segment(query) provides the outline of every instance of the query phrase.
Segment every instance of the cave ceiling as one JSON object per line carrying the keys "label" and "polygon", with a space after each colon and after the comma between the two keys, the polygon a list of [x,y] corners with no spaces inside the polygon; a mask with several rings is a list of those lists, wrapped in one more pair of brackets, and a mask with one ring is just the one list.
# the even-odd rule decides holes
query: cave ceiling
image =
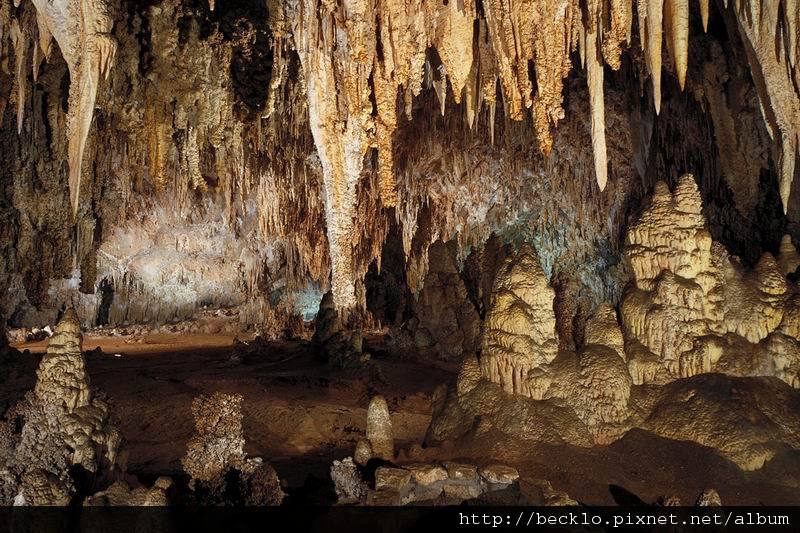
{"label": "cave ceiling", "polygon": [[165,319],[201,303],[231,305],[300,292],[309,286],[331,291],[338,308],[364,306],[364,277],[371,263],[380,263],[388,232],[398,228],[410,288],[419,290],[426,274],[428,246],[436,240],[456,241],[460,261],[495,232],[508,241],[530,241],[536,248],[545,273],[553,280],[567,272],[595,302],[617,302],[626,276],[619,258],[625,227],[657,180],[675,181],[685,171],[696,175],[712,233],[745,261],[754,262],[764,248],[776,252],[783,232],[793,232],[798,206],[792,187],[800,137],[800,10],[795,0],[543,0],[339,0],[160,0],[0,0],[0,103],[3,143],[0,227],[3,231],[1,284],[12,292],[2,314],[40,307],[57,293],[77,288],[89,298],[106,279],[131,303],[116,310],[119,320]]}

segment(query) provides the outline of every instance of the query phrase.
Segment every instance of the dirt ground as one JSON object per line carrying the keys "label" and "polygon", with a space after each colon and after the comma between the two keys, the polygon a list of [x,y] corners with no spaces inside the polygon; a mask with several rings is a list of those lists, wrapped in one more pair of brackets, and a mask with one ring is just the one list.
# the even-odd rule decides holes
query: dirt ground
{"label": "dirt ground", "polygon": [[[272,462],[296,503],[318,503],[333,495],[327,474],[331,461],[351,454],[357,440],[365,434],[366,408],[372,394],[381,393],[388,399],[399,456],[416,460],[464,459],[478,464],[505,462],[503,457],[459,449],[457,445],[420,449],[431,417],[431,397],[437,385],[454,381],[458,366],[384,357],[379,336],[365,339],[366,348],[373,356],[370,371],[333,371],[316,359],[309,344],[301,342],[276,342],[249,349],[240,362],[231,361],[235,338],[229,335],[158,335],[147,336],[132,343],[122,337],[84,337],[90,381],[107,394],[119,417],[128,455],[128,470],[145,482],[160,474],[180,475],[180,461],[193,428],[190,406],[194,397],[219,391],[240,393],[244,398],[244,426],[247,452]],[[706,487],[717,488],[725,504],[800,504],[800,451],[785,452],[757,472],[744,472],[711,449],[696,444],[666,439],[635,429],[610,446],[586,449],[573,446],[533,445],[523,461],[512,461],[525,478],[542,478],[580,502],[595,505],[643,501],[649,503],[662,495],[677,495],[688,505]],[[46,350],[46,341],[18,346],[26,363],[0,384],[0,409],[33,387],[38,356]]]}

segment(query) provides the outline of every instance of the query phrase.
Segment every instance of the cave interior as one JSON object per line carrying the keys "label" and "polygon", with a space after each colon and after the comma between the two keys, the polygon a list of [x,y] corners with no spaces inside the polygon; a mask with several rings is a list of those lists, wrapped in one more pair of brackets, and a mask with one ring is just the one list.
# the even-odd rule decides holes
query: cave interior
{"label": "cave interior", "polygon": [[800,167],[800,2],[782,0],[0,0],[0,456],[0,505],[341,504],[388,506],[482,502],[535,505],[656,503],[666,505],[800,505],[800,198],[794,183]]}

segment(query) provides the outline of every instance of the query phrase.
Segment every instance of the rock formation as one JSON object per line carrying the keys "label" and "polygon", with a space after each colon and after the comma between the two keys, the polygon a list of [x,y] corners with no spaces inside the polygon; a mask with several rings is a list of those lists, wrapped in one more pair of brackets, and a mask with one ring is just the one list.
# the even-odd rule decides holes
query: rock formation
{"label": "rock formation", "polygon": [[721,499],[718,492],[714,489],[705,489],[698,497],[695,505],[699,507],[721,507],[722,505]]}
{"label": "rock formation", "polygon": [[151,488],[140,486],[132,487],[123,481],[117,481],[105,490],[96,493],[85,500],[85,506],[134,506],[138,507],[161,506],[166,506],[170,503],[166,492],[172,487],[173,483],[171,479],[166,477],[159,477]]}
{"label": "rock formation", "polygon": [[358,365],[362,357],[362,340],[360,330],[347,328],[343,318],[339,313],[334,305],[332,292],[328,292],[321,299],[318,312],[314,321],[314,333],[311,340],[321,357],[335,368],[345,368]]}
{"label": "rock formation", "polygon": [[18,492],[15,497],[16,504],[48,505],[63,505],[69,502],[75,494],[74,467],[79,466],[90,475],[96,485],[112,481],[124,464],[119,464],[118,458],[121,436],[113,420],[109,405],[90,385],[81,348],[82,337],[79,322],[72,308],[66,310],[49,342],[47,351],[38,367],[35,390],[26,396],[25,400],[6,415],[9,424],[22,425],[19,436],[10,436],[14,445],[13,454],[8,453],[6,467],[12,475],[5,482],[18,478]]}
{"label": "rock formation", "polygon": [[192,413],[195,425],[195,434],[188,444],[186,454],[182,460],[182,466],[193,480],[211,481],[217,478],[229,467],[243,465],[245,460],[241,405],[243,400],[242,396],[237,394],[232,395],[216,393],[209,397],[201,395],[192,401]]}
{"label": "rock formation", "polygon": [[395,467],[380,466],[375,472],[375,488],[367,491],[365,503],[372,506],[405,505],[417,502],[425,504],[460,504],[468,500],[477,501],[493,492],[507,490],[516,486],[519,480],[519,473],[515,468],[500,464],[490,464],[479,469],[475,465],[447,462],[442,465],[436,464],[416,463]]}
{"label": "rock formation", "polygon": [[371,398],[367,411],[366,432],[366,438],[370,445],[371,456],[390,461],[394,459],[394,439],[391,418],[386,400],[382,396],[378,395]]}
{"label": "rock formation", "polygon": [[199,396],[192,401],[192,412],[195,424],[195,432],[188,444],[186,454],[180,462],[190,478],[200,503],[218,505],[222,504],[245,505],[279,505],[284,497],[276,471],[258,457],[248,457],[243,450],[245,442],[242,424],[243,417],[241,407],[243,399],[241,395],[217,392],[210,396]]}
{"label": "rock formation", "polygon": [[526,245],[506,260],[499,270],[492,291],[490,306],[485,319],[481,363],[481,369],[484,376],[491,381],[500,384],[504,391],[541,399],[542,389],[531,384],[529,376],[540,367],[549,363],[556,357],[558,347],[553,306],[554,293],[546,278],[533,251]]}
{"label": "rock formation", "polygon": [[[652,200],[629,230],[624,255],[633,278],[620,304],[620,321],[613,306],[601,303],[586,322],[582,346],[576,351],[558,349],[552,292],[531,250],[525,247],[507,258],[497,274],[486,319],[482,354],[465,360],[454,389],[436,397],[429,441],[453,440],[465,446],[472,441],[478,449],[505,445],[508,454],[526,441],[586,445],[611,443],[636,426],[669,438],[693,441],[714,448],[745,470],[759,469],[784,447],[799,447],[796,429],[800,424],[791,406],[798,402],[798,334],[797,287],[784,276],[792,268],[784,268],[767,252],[750,271],[712,239],[704,220],[701,197],[692,176],[684,175],[671,193],[663,182],[657,182]],[[793,252],[785,238],[780,257],[790,258]]]}
{"label": "rock formation", "polygon": [[337,503],[342,504],[352,504],[362,502],[365,498],[367,493],[368,487],[351,456],[339,461],[335,459],[331,467],[330,473],[337,499]]}
{"label": "rock formation", "polygon": [[[665,383],[674,379],[717,370],[732,375],[775,375],[796,386],[795,366],[791,340],[786,340],[778,330],[784,318],[789,294],[785,273],[769,253],[763,255],[752,272],[747,272],[736,257],[731,257],[721,245],[713,241],[706,227],[700,195],[692,175],[684,175],[672,193],[662,181],[658,183],[650,205],[630,230],[624,254],[633,274],[634,286],[626,294],[621,305],[622,319],[629,337],[630,353],[628,363],[634,383]],[[784,241],[782,258],[791,255]]]}
{"label": "rock formation", "polygon": [[[113,321],[160,321],[191,312],[209,299],[253,305],[262,288],[290,299],[312,286],[331,291],[337,308],[363,307],[363,274],[378,260],[390,225],[397,224],[407,262],[425,273],[425,242],[457,240],[459,260],[494,231],[508,238],[525,225],[545,230],[551,245],[562,249],[567,241],[616,250],[633,179],[644,175],[648,152],[668,153],[651,134],[656,114],[669,115],[674,93],[693,91],[697,109],[708,107],[715,128],[703,139],[726,154],[682,158],[689,166],[722,163],[726,176],[708,176],[710,188],[727,179],[750,229],[757,225],[760,171],[770,173],[787,211],[798,146],[797,21],[792,4],[763,0],[709,8],[709,2],[609,2],[562,0],[446,4],[432,1],[367,3],[351,0],[317,6],[309,0],[210,9],[210,4],[172,0],[125,9],[110,0],[39,0],[18,3],[5,0],[0,9],[0,46],[9,63],[4,73],[0,109],[15,103],[16,129],[3,161],[16,192],[3,191],[10,239],[7,264],[42,264],[42,270],[30,281],[3,273],[3,289],[13,288],[14,297],[2,314],[23,313],[25,323],[75,297],[94,311],[83,320],[95,321],[102,303],[95,293],[103,282],[114,289]],[[181,222],[188,233],[141,250],[133,236],[146,226],[150,237]],[[30,244],[49,233],[53,242],[71,242],[39,263]],[[613,80],[621,69],[634,86],[649,86],[647,99],[631,98]],[[157,284],[191,278],[180,298],[163,299]],[[158,258],[174,250],[185,254],[186,268],[173,271]],[[707,25],[710,17],[729,31],[702,35],[695,18]],[[746,60],[746,76],[723,64],[727,56]],[[210,260],[222,268],[214,281],[200,274]],[[210,232],[236,249],[208,246]],[[53,287],[66,278],[79,281],[80,291],[67,282],[62,293]],[[543,269],[551,276],[550,253],[543,253]],[[125,139],[108,145],[98,150],[98,139]],[[418,232],[426,210],[430,228]],[[592,271],[581,257],[568,260]],[[736,116],[744,103],[748,119]]]}
{"label": "rock formation", "polygon": [[[414,355],[444,371],[460,362],[457,383],[436,393],[428,439],[518,454],[532,442],[586,446],[609,444],[632,428],[713,447],[746,470],[759,468],[785,448],[798,448],[794,407],[800,387],[799,196],[792,191],[800,143],[800,10],[797,0],[722,1],[652,0],[417,0],[279,0],[242,2],[69,0],[0,0],[0,344],[0,382],[8,375],[5,330],[47,331],[66,307],[77,309],[84,326],[173,328],[170,333],[197,333],[183,322],[224,311],[229,323],[208,332],[304,338],[306,323],[314,320],[313,348],[336,370],[367,367],[379,376],[382,357]],[[0,499],[24,504],[76,501],[77,474],[92,479],[98,502],[158,502],[162,491],[116,483],[119,439],[106,401],[88,385],[75,313],[67,310],[39,367],[35,389],[0,424]],[[240,396],[215,394],[192,405],[197,429],[182,465],[196,484],[196,502],[277,502],[283,496],[274,470],[245,455]],[[375,396],[368,407],[367,435],[356,446],[352,463],[334,465],[346,498],[404,502],[405,492],[360,494],[354,472],[397,458],[387,402]],[[381,471],[386,488],[441,484],[442,464]],[[384,298],[379,331],[369,329],[370,295]],[[391,271],[392,291],[374,291],[383,271]],[[228,371],[241,371],[257,357],[234,357]],[[454,498],[475,490],[445,483]]]}
{"label": "rock formation", "polygon": [[468,299],[467,292],[451,251],[445,243],[438,241],[428,249],[428,271],[422,288],[414,306],[415,317],[411,321],[409,325],[414,338],[414,344],[423,357],[432,357],[448,360],[459,360],[466,354],[474,353],[477,347],[480,325],[477,312]]}
{"label": "rock formation", "polygon": [[726,457],[745,470],[757,470],[782,450],[800,447],[800,433],[796,429],[800,419],[795,408],[799,401],[795,391],[779,381],[775,380],[736,378],[718,374],[697,375],[693,379],[674,381],[655,394],[655,404],[642,423],[642,427],[663,436],[679,440],[691,440],[720,451]]}

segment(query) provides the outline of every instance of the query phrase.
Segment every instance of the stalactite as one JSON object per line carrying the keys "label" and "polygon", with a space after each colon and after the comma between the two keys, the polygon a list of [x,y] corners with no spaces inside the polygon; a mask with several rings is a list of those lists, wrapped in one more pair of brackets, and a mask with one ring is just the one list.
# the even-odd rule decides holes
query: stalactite
{"label": "stalactite", "polygon": [[[421,209],[430,210],[429,231],[420,241],[440,237],[456,239],[462,253],[488,236],[491,227],[479,217],[499,217],[491,205],[472,215],[463,203],[444,201],[446,194],[478,199],[474,180],[487,180],[487,161],[475,163],[432,140],[424,147],[436,154],[400,148],[396,138],[404,128],[419,133],[432,127],[430,140],[441,137],[460,147],[486,135],[487,151],[493,150],[496,134],[507,150],[532,124],[539,153],[575,154],[559,144],[559,127],[592,145],[592,156],[567,164],[543,158],[528,166],[513,158],[502,169],[502,176],[517,175],[533,168],[551,180],[561,172],[571,174],[573,181],[557,181],[573,198],[590,196],[594,187],[573,178],[593,171],[605,203],[618,169],[614,117],[604,115],[612,93],[603,83],[604,65],[623,70],[622,52],[630,45],[635,6],[642,52],[630,54],[636,71],[643,59],[651,79],[655,111],[661,111],[662,40],[665,36],[680,87],[698,80],[688,79],[688,0],[574,0],[486,0],[478,10],[474,1],[341,0],[319,3],[312,0],[270,0],[268,17],[274,55],[264,108],[248,109],[247,119],[237,116],[239,101],[232,79],[234,48],[252,42],[254,32],[232,36],[218,27],[222,11],[212,17],[200,6],[168,1],[144,8],[150,27],[145,55],[125,24],[116,24],[115,36],[126,45],[124,73],[98,98],[97,87],[113,62],[112,20],[123,20],[125,13],[109,13],[113,3],[106,0],[35,0],[35,24],[25,3],[0,28],[5,35],[10,27],[15,50],[18,128],[22,128],[30,70],[35,80],[54,37],[69,68],[71,83],[67,126],[70,194],[73,213],[79,207],[82,159],[95,105],[116,106],[112,120],[123,120],[125,127],[106,126],[104,132],[125,132],[126,154],[99,158],[104,173],[126,166],[146,165],[147,172],[123,171],[132,183],[119,187],[126,202],[137,202],[132,192],[153,189],[165,208],[189,216],[200,201],[223,204],[220,223],[236,226],[244,213],[256,213],[258,240],[279,242],[291,283],[331,283],[339,307],[358,304],[360,275],[379,254],[386,223],[382,208],[394,207],[408,261],[420,283],[425,273],[425,252],[413,248]],[[788,202],[798,145],[797,36],[800,26],[796,0],[735,2],[723,14],[742,35],[766,122],[774,137],[784,205]],[[596,236],[582,225],[599,224],[610,231],[618,222],[619,212],[606,216],[604,207],[581,205],[575,209],[575,228],[554,230],[564,208],[545,207],[528,214],[530,227],[548,233],[554,242],[543,244],[543,268],[553,266],[549,253],[573,239],[590,240]],[[563,86],[576,48],[587,75],[586,101],[592,119],[585,132],[565,122]],[[419,104],[434,96],[437,101],[432,124],[419,124]],[[440,159],[409,175],[405,160],[435,157]],[[528,188],[515,181],[502,188],[508,199]],[[700,18],[707,29],[708,1],[699,0]],[[50,106],[50,128],[58,132],[58,108]],[[728,112],[723,102],[708,100],[714,112]],[[144,104],[130,108],[127,91]],[[732,129],[719,138],[733,143]],[[259,241],[256,257],[267,247]],[[442,132],[456,127],[458,136]],[[171,95],[158,94],[166,86]]]}
{"label": "stalactite", "polygon": [[605,130],[603,77],[603,65],[597,45],[598,35],[597,27],[593,27],[586,35],[587,77],[591,115],[591,131],[596,180],[601,191],[605,189],[607,178],[607,156]]}
{"label": "stalactite", "polygon": [[777,0],[753,0],[747,3],[733,2],[733,23],[737,24],[747,52],[747,57],[758,94],[765,122],[777,145],[777,164],[779,171],[779,189],[785,213],[788,208],[800,140],[800,96],[796,82],[800,74],[800,66],[787,57],[784,47],[779,45],[782,34],[789,51],[797,40],[800,25],[796,24],[797,16],[796,3],[793,18],[791,12],[783,11],[788,14],[787,23],[782,27],[778,24],[781,2]]}
{"label": "stalactite", "polygon": [[45,0],[32,0],[39,14],[39,21],[44,23],[57,42],[70,71],[71,78],[69,104],[68,132],[69,142],[69,185],[73,216],[77,215],[81,181],[82,159],[93,115],[98,86],[101,79],[107,77],[114,60],[116,44],[110,34],[113,24],[113,18],[107,0],[63,0],[52,2]]}
{"label": "stalactite", "polygon": [[[698,0],[700,8],[701,16],[702,23],[704,32],[707,32],[708,27],[709,13],[709,0]],[[794,1],[796,0],[789,0]]]}
{"label": "stalactite", "polygon": [[655,109],[657,114],[660,112],[661,100],[661,71],[663,28],[662,24],[663,18],[663,0],[638,0],[638,11],[640,38],[646,59],[646,64],[651,77]]}
{"label": "stalactite", "polygon": [[25,73],[26,59],[26,55],[28,47],[28,37],[26,32],[20,25],[19,20],[15,19],[11,22],[10,36],[15,49],[16,82],[17,92],[17,132],[21,134],[23,125],[27,86],[27,76]]}
{"label": "stalactite", "polygon": [[674,63],[679,82],[680,88],[684,89],[688,59],[689,17],[689,9],[688,0],[665,0],[664,11],[664,21],[668,39],[668,47]]}
{"label": "stalactite", "polygon": [[619,70],[621,63],[622,43],[629,43],[631,31],[633,12],[631,0],[611,0],[608,4],[608,26],[602,34],[602,51],[605,62],[614,70]]}

